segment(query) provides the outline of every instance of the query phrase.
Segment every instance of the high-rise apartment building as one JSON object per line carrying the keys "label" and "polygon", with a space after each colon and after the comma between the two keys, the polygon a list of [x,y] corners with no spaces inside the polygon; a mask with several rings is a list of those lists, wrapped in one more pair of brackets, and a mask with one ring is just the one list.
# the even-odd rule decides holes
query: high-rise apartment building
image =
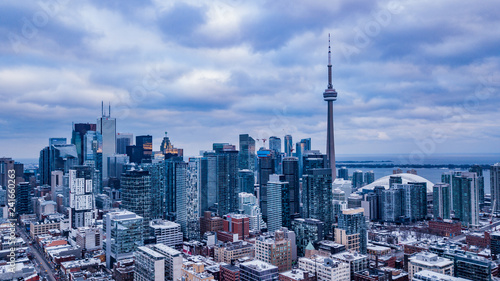
{"label": "high-rise apartment building", "polygon": [[218,212],[221,216],[232,212],[236,212],[238,207],[238,159],[239,155],[234,145],[218,143],[214,143],[213,146],[216,155],[217,175],[217,179],[218,193],[217,191]]}
{"label": "high-rise apartment building", "polygon": [[92,168],[88,166],[75,166],[74,169],[69,170],[69,185],[70,195],[69,199],[70,213],[69,215],[70,221],[71,228],[86,227],[93,225],[94,220],[95,204],[92,176]]}
{"label": "high-rise apartment building", "polygon": [[368,238],[367,235],[367,226],[363,208],[358,208],[356,209],[347,209],[343,210],[338,219],[338,224],[334,228],[334,238],[335,242],[346,246],[347,250],[352,251],[356,251],[364,254],[366,253],[367,243]]}
{"label": "high-rise apartment building", "polygon": [[262,213],[259,205],[256,196],[250,193],[245,193],[243,192],[238,194],[239,200],[239,212],[241,212],[249,217],[249,226],[250,230],[256,231],[260,231],[262,229],[267,228],[267,224],[263,221],[262,217]]}
{"label": "high-rise apartment building", "polygon": [[268,197],[267,184],[269,180],[269,175],[276,173],[274,157],[274,151],[262,148],[257,152],[258,160],[258,181],[259,189],[258,196],[264,220],[267,221],[268,217]]}
{"label": "high-rise apartment building", "polygon": [[363,173],[361,170],[357,170],[353,172],[352,179],[353,188],[356,189],[357,189],[363,186]]}
{"label": "high-rise apartment building", "polygon": [[121,190],[122,208],[134,213],[142,218],[143,222],[142,229],[144,238],[149,237],[149,224],[152,218],[152,210],[151,177],[149,171],[139,170],[128,170],[122,175],[121,184]]}
{"label": "high-rise apartment building", "polygon": [[323,221],[325,224],[326,231],[330,231],[333,220],[333,207],[332,178],[331,169],[325,168],[321,169],[312,169],[309,174],[305,174],[303,178],[303,189],[302,193],[303,199],[303,218],[314,218]]}
{"label": "high-rise apartment building", "polygon": [[297,251],[298,256],[304,256],[305,250],[309,243],[313,244],[322,240],[323,240],[325,233],[324,224],[321,220],[306,218],[308,219],[298,218],[292,221],[292,229],[295,233],[296,237]]}
{"label": "high-rise apartment building", "polygon": [[443,183],[438,183],[433,186],[433,212],[434,218],[450,219],[450,212],[451,208],[450,201],[450,185]]}
{"label": "high-rise apartment building", "polygon": [[255,181],[254,172],[250,170],[246,169],[244,170],[239,170],[238,173],[238,190],[241,192],[250,193],[254,194],[255,192]]}
{"label": "high-rise apartment building", "polygon": [[[500,163],[496,163],[490,167],[490,180],[491,198],[492,204],[496,205],[495,206],[495,210],[492,211],[496,212],[500,211]],[[494,203],[496,200],[496,204],[494,204]]]}
{"label": "high-rise apartment building", "polygon": [[143,227],[143,218],[132,212],[124,210],[126,211],[121,211],[111,212],[104,215],[104,224],[103,229],[106,237],[103,244],[106,256],[106,264],[107,268],[112,268],[112,265],[117,261],[132,258],[134,252],[138,247],[143,245],[143,236],[144,232]]}
{"label": "high-rise apartment building", "polygon": [[297,157],[285,157],[283,160],[283,169],[284,181],[288,182],[289,186],[289,193],[290,211],[289,215],[291,220],[292,220],[300,216],[300,195],[299,189],[300,185],[299,178],[299,165]]}

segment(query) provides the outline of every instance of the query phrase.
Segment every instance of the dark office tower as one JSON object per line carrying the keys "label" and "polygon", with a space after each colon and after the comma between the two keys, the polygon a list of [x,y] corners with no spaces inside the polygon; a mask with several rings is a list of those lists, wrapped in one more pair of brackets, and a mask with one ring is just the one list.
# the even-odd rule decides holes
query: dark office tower
{"label": "dark office tower", "polygon": [[79,161],[79,165],[82,165],[84,161],[83,153],[84,151],[84,138],[85,134],[89,131],[96,131],[96,124],[84,123],[73,123],[73,129],[72,133],[71,144],[75,144],[77,152]]}
{"label": "dark office tower", "polygon": [[168,159],[172,157],[178,157],[178,156],[182,157],[183,155],[183,149],[177,148],[174,147],[171,142],[168,136],[167,137],[167,132],[165,132],[165,135],[160,146],[160,151],[165,155],[165,159]]}
{"label": "dark office tower", "polygon": [[129,158],[129,161],[132,163],[140,164],[142,160],[142,149],[135,145],[131,145],[133,146],[127,146],[126,149],[126,153]]}
{"label": "dark office tower", "polygon": [[149,237],[149,223],[152,218],[152,205],[151,182],[151,177],[148,171],[138,170],[129,170],[122,174],[121,185],[122,208],[132,212],[143,218],[144,230],[144,237]]}
{"label": "dark office tower", "polygon": [[146,136],[136,136],[136,146],[141,152],[141,163],[151,163],[152,155],[152,146],[153,148],[152,141],[152,136],[148,135],[144,135]]}
{"label": "dark office tower", "polygon": [[126,154],[126,147],[129,146],[133,145],[133,134],[129,133],[117,133],[117,147],[116,145],[117,152],[115,153],[120,154]]}
{"label": "dark office tower", "polygon": [[221,216],[238,211],[238,160],[239,159],[238,150],[236,150],[234,145],[219,143],[214,143],[213,147],[215,151],[217,160],[217,166],[218,206],[218,214]]}
{"label": "dark office tower", "polygon": [[450,203],[450,185],[445,183],[438,183],[433,186],[433,212],[434,218],[450,219],[450,212],[451,208]]}
{"label": "dark office tower", "polygon": [[324,222],[328,232],[331,228],[333,220],[332,216],[333,214],[333,207],[332,178],[331,169],[327,168],[322,168],[320,169],[311,169],[308,174],[304,174],[303,179],[303,189],[302,193],[303,199],[303,218],[312,218],[320,220]]}
{"label": "dark office tower", "polygon": [[484,181],[483,170],[481,166],[477,165],[472,165],[474,166],[470,167],[469,172],[473,172],[476,173],[477,177],[478,193],[479,206],[480,210],[483,209],[484,205]]}
{"label": "dark office tower", "polygon": [[254,194],[255,192],[254,188],[255,182],[254,172],[249,170],[239,170],[238,175],[238,189],[240,192],[244,192]]}
{"label": "dark office tower", "polygon": [[69,211],[70,224],[72,228],[85,227],[91,226],[93,224],[95,203],[94,197],[92,175],[93,169],[89,166],[83,166],[79,165],[68,171],[69,177],[69,188],[70,192],[69,203],[70,210]]}
{"label": "dark office tower", "polygon": [[348,170],[346,167],[341,167],[338,171],[338,178],[343,178],[341,179],[347,180],[349,179],[349,175]]}
{"label": "dark office tower", "polygon": [[389,187],[392,187],[393,184],[402,184],[402,178],[399,176],[390,176],[389,181]]}
{"label": "dark office tower", "polygon": [[373,171],[368,171],[364,173],[364,184],[367,185],[373,183],[375,180],[375,175]]}
{"label": "dark office tower", "polygon": [[295,157],[287,157],[283,159],[283,172],[285,179],[283,180],[289,183],[290,217],[292,220],[296,218],[300,217],[300,210],[299,187],[299,174],[298,159]]}
{"label": "dark office tower", "polygon": [[15,215],[28,214],[33,213],[31,199],[31,189],[29,183],[30,182],[22,182],[17,185],[16,194],[16,210]]}
{"label": "dark office tower", "polygon": [[255,140],[247,134],[240,134],[239,137],[239,150],[240,148],[239,157],[239,169],[242,170],[247,169],[253,171],[255,171]]}
{"label": "dark office tower", "polygon": [[461,172],[461,173],[453,175],[452,180],[452,194],[453,202],[452,204],[455,216],[457,218],[461,221],[463,225],[470,226],[475,226],[479,224],[479,211],[478,188],[478,182],[476,173],[466,172]]}
{"label": "dark office tower", "polygon": [[292,156],[293,144],[292,136],[290,135],[285,135],[284,140],[284,149],[285,155],[286,157],[290,157]]}
{"label": "dark office tower", "polygon": [[354,189],[357,189],[363,186],[363,173],[361,170],[357,170],[353,172],[352,180],[352,184]]}
{"label": "dark office tower", "polygon": [[202,213],[216,207],[217,199],[217,157],[215,152],[211,151],[205,151],[200,161],[200,191],[201,211]]}
{"label": "dark office tower", "polygon": [[490,166],[490,177],[491,199],[491,204],[495,205],[494,212],[500,211],[500,162]]}
{"label": "dark office tower", "polygon": [[165,198],[166,182],[165,165],[162,161],[158,163],[152,163],[140,165],[144,170],[149,172],[151,179],[151,199],[152,197],[151,206],[151,219],[162,219],[165,212],[165,208],[164,199]]}
{"label": "dark office tower", "polygon": [[259,200],[263,218],[266,222],[268,217],[268,204],[267,183],[271,174],[275,174],[276,171],[275,168],[274,154],[272,150],[262,148],[257,152],[258,160],[258,174],[259,196]]}

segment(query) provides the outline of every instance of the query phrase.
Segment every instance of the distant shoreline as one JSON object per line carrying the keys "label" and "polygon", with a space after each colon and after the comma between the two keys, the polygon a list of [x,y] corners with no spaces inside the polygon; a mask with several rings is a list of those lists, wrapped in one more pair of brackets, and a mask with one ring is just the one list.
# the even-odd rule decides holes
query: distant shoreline
{"label": "distant shoreline", "polygon": [[[478,164],[399,164],[389,163],[393,161],[339,161],[337,163],[337,167],[356,168],[437,168],[458,169],[467,169]],[[485,169],[490,169],[491,165],[487,164],[477,165]],[[383,162],[383,164],[370,164],[376,162],[378,163]]]}

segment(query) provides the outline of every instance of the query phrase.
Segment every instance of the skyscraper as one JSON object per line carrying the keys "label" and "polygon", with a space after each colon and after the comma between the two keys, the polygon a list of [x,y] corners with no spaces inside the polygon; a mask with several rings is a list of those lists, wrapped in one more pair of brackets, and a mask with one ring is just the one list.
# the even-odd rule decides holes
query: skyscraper
{"label": "skyscraper", "polygon": [[283,159],[283,173],[285,177],[285,181],[289,183],[289,190],[290,212],[290,219],[292,220],[300,216],[300,210],[299,181],[299,174],[298,159],[295,157],[287,157]]}
{"label": "skyscraper", "polygon": [[269,149],[273,151],[274,155],[275,167],[276,173],[281,174],[282,174],[282,161],[281,144],[281,140],[280,138],[275,136],[271,136],[269,139]]}
{"label": "skyscraper", "polygon": [[363,173],[361,170],[357,170],[353,172],[352,180],[353,188],[356,189],[357,189],[363,186]]}
{"label": "skyscraper", "polygon": [[72,228],[83,227],[87,227],[93,225],[95,203],[93,191],[92,174],[92,168],[88,166],[75,166],[73,170],[69,170],[69,182],[70,196],[69,200],[70,206],[70,224]]}
{"label": "skyscraper", "polygon": [[320,168],[318,169],[311,169],[309,174],[305,174],[303,180],[303,190],[302,194],[303,200],[303,218],[312,218],[320,220],[324,222],[327,231],[330,231],[333,220],[333,204],[332,181],[331,169],[327,168]]}
{"label": "skyscraper", "polygon": [[236,212],[238,208],[238,158],[239,154],[234,145],[226,144],[214,143],[213,147],[215,151],[217,160],[217,179],[218,193],[217,191],[218,212],[221,216],[232,212]]}
{"label": "skyscraper", "polygon": [[165,155],[165,159],[168,159],[173,156],[183,156],[183,149],[179,148],[176,148],[172,145],[170,140],[168,136],[166,131],[160,147],[160,151]]}
{"label": "skyscraper", "polygon": [[240,134],[239,137],[239,150],[240,148],[239,157],[239,169],[248,169],[254,171],[255,169],[255,140],[247,134]]}
{"label": "skyscraper", "polygon": [[453,190],[452,194],[453,202],[452,204],[455,216],[457,218],[461,221],[463,225],[479,225],[479,207],[478,184],[476,173],[466,172],[462,172],[458,174],[455,174],[452,178],[452,186]]}
{"label": "skyscraper", "polygon": [[152,136],[150,135],[144,135],[142,136],[136,136],[136,145],[140,152],[141,158],[141,163],[151,163],[152,155],[152,146],[153,148],[152,141]]}
{"label": "skyscraper", "polygon": [[367,226],[364,214],[363,208],[358,208],[354,209],[347,209],[343,210],[339,217],[338,224],[334,230],[334,238],[336,243],[342,244],[346,246],[347,250],[354,251],[358,251],[364,254],[366,253],[368,240],[367,233]]}
{"label": "skyscraper", "polygon": [[269,175],[276,173],[275,166],[274,155],[272,150],[269,150],[262,148],[258,152],[258,173],[259,195],[259,200],[264,220],[267,221],[268,211],[268,199],[267,184],[269,180]]}
{"label": "skyscraper", "polygon": [[75,144],[77,152],[79,161],[79,164],[82,165],[84,161],[83,153],[84,149],[84,138],[85,134],[89,131],[96,131],[96,124],[84,123],[73,123],[73,129],[72,133],[71,144]]}
{"label": "skyscraper", "polygon": [[484,206],[484,183],[483,170],[481,166],[479,165],[474,165],[470,167],[469,172],[473,172],[476,173],[477,177],[478,185],[478,195],[479,205],[480,211]]}
{"label": "skyscraper", "polygon": [[375,176],[373,171],[368,171],[364,173],[364,184],[367,185],[373,183],[375,180]]}
{"label": "skyscraper", "polygon": [[107,158],[112,155],[116,153],[116,118],[111,118],[110,111],[110,106],[109,108],[108,115],[105,115],[103,105],[102,106],[102,116],[97,119],[96,129],[102,136],[102,178],[103,180],[108,178],[108,169],[107,162],[108,164]]}
{"label": "skyscraper", "polygon": [[[200,165],[201,165],[200,172],[200,190],[201,196],[200,200],[201,208],[201,213],[202,213],[210,209],[214,209],[216,205],[217,201],[217,158],[215,152],[210,151],[203,152]],[[253,178],[253,172],[252,175]]]}
{"label": "skyscraper", "polygon": [[143,236],[144,232],[143,227],[143,218],[132,212],[124,210],[120,211],[110,212],[104,215],[103,223],[103,229],[106,237],[102,244],[106,254],[106,267],[111,268],[114,262],[124,259],[132,258],[137,248],[143,245]]}
{"label": "skyscraper", "polygon": [[451,208],[450,203],[450,185],[445,183],[438,183],[433,186],[433,210],[434,218],[450,219],[450,212]]}
{"label": "skyscraper", "polygon": [[327,128],[327,158],[328,166],[332,171],[332,180],[335,180],[336,174],[335,158],[334,137],[334,131],[333,108],[333,103],[337,98],[337,93],[332,84],[332,72],[331,57],[330,40],[329,36],[328,65],[328,86],[324,93],[323,92],[324,99],[327,103],[328,107]]}
{"label": "skyscraper", "polygon": [[344,167],[341,167],[338,171],[338,178],[343,178],[345,180],[349,180],[349,177],[348,168]]}
{"label": "skyscraper", "polygon": [[129,133],[118,133],[117,136],[117,153],[120,154],[126,154],[126,147],[129,146],[133,145],[133,134]]}
{"label": "skyscraper", "polygon": [[291,157],[292,156],[293,144],[292,136],[290,135],[285,135],[284,140],[284,150],[285,154],[287,157]]}
{"label": "skyscraper", "polygon": [[490,179],[491,197],[492,205],[496,201],[494,213],[500,211],[500,163],[496,163],[490,167]]}
{"label": "skyscraper", "polygon": [[254,172],[250,170],[239,170],[238,173],[238,189],[240,192],[244,192],[254,194],[255,192],[254,188],[255,182]]}
{"label": "skyscraper", "polygon": [[138,170],[128,170],[122,175],[121,184],[121,189],[122,207],[127,210],[136,214],[143,218],[143,225],[144,237],[149,237],[149,223],[152,218],[152,212],[151,208],[152,204],[151,183],[151,177],[148,171]]}

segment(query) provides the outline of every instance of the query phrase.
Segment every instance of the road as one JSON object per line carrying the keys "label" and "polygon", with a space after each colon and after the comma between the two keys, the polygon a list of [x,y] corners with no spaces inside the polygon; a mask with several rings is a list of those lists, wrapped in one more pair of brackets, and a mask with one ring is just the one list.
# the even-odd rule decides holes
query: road
{"label": "road", "polygon": [[53,281],[57,281],[54,276],[55,274],[54,270],[52,269],[46,260],[37,248],[32,245],[29,245],[30,240],[26,233],[18,226],[16,227],[17,231],[28,245],[28,246],[38,262],[38,264],[42,266],[41,274],[41,277],[46,276],[49,280]]}

